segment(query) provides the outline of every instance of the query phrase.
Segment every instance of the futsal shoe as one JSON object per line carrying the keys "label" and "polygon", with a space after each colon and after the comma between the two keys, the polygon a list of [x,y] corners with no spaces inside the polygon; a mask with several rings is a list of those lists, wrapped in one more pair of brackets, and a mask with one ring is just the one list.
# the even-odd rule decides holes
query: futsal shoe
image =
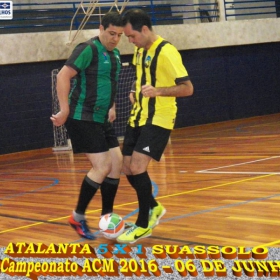
{"label": "futsal shoe", "polygon": [[71,215],[68,221],[72,228],[76,231],[78,235],[84,238],[92,240],[96,239],[96,237],[94,235],[89,229],[87,225],[86,220],[82,220],[79,222],[75,221],[73,217],[73,215]]}
{"label": "futsal shoe", "polygon": [[148,227],[152,229],[159,224],[160,219],[161,219],[166,212],[166,210],[160,202],[156,202],[159,204],[151,210],[151,214],[150,215]]}
{"label": "futsal shoe", "polygon": [[135,225],[116,238],[117,242],[122,243],[134,243],[139,240],[146,237],[150,236],[152,233],[152,229],[148,227],[149,228],[143,228]]}

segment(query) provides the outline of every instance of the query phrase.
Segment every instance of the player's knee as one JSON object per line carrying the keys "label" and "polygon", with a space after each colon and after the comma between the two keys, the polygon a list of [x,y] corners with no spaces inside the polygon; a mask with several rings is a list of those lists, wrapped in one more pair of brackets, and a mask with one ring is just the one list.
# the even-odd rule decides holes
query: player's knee
{"label": "player's knee", "polygon": [[100,176],[105,178],[111,171],[111,165],[109,164],[105,165],[105,164],[103,165],[99,165],[93,166],[93,171],[94,173],[98,173]]}
{"label": "player's knee", "polygon": [[145,172],[146,170],[145,166],[143,166],[136,164],[131,164],[129,169],[130,169],[131,176],[132,175],[137,175]]}
{"label": "player's knee", "polygon": [[124,173],[126,175],[132,175],[130,169],[128,165],[124,164],[122,166],[122,173]]}

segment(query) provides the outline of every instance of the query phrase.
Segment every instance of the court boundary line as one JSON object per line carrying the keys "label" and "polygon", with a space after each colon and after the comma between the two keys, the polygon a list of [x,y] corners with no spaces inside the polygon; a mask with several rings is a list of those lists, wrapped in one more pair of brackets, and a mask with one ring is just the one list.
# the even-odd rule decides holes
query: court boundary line
{"label": "court boundary line", "polygon": [[[196,189],[194,190],[190,190],[183,192],[172,194],[170,194],[165,196],[161,196],[157,197],[157,200],[172,197],[186,194],[191,193],[207,190],[224,186],[227,186],[236,184],[241,183],[246,181],[250,181],[276,175],[274,174],[267,174],[265,175],[259,176],[251,178],[248,178],[236,181],[220,184],[203,188]],[[51,222],[66,219],[70,216],[68,215],[66,216],[60,217],[52,219],[47,220],[44,222],[35,223],[28,225],[23,226],[0,231],[0,234],[17,230],[22,229],[28,228],[46,223],[47,222]],[[139,202],[137,201],[132,201],[134,202],[130,202],[117,205],[114,206],[115,209],[118,208],[129,205],[136,204]],[[98,212],[102,209],[98,208],[100,209],[91,210],[86,212],[86,214]]]}
{"label": "court boundary line", "polygon": [[[273,156],[267,158],[251,161],[244,162],[242,163],[224,166],[208,169],[197,171],[194,173],[209,174],[238,174],[243,175],[241,174],[254,175],[259,175],[263,174],[270,175],[280,175],[280,172],[247,172],[219,171],[213,171],[215,170],[232,167],[258,162],[263,161],[279,158],[280,156]],[[267,243],[263,244],[260,246],[265,246],[267,247],[278,244],[280,243],[280,239]],[[240,205],[260,200],[261,199],[255,199],[247,202],[239,203],[239,206]],[[278,195],[268,196],[270,197],[263,198],[264,200],[279,196],[279,193]],[[218,210],[222,208],[228,208],[224,206],[225,207],[221,207],[213,208],[213,210]],[[197,212],[193,212],[198,214],[203,213],[208,211],[199,211]],[[227,207],[233,207],[238,204],[234,204],[232,206],[230,205]],[[188,215],[182,216],[183,218]],[[165,220],[161,221],[165,223]],[[210,211],[211,213],[211,208]]]}
{"label": "court boundary line", "polygon": [[269,160],[277,158],[280,158],[280,156],[273,156],[271,157],[265,158],[241,163],[223,166],[218,167],[214,168],[197,171],[195,171],[195,173],[208,174],[240,174],[265,175],[280,175],[280,172],[251,172],[225,171],[212,171],[226,168],[239,166],[249,164],[258,162],[263,161]]}

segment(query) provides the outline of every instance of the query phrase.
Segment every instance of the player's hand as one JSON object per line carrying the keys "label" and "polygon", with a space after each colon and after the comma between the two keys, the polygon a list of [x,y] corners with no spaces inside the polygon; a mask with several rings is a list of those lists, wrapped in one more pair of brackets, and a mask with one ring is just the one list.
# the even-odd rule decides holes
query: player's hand
{"label": "player's hand", "polygon": [[135,92],[131,91],[129,95],[130,102],[133,104],[135,103]]}
{"label": "player's hand", "polygon": [[141,87],[141,91],[144,97],[155,97],[159,95],[159,93],[156,88],[150,85],[144,85]]}
{"label": "player's hand", "polygon": [[108,121],[112,123],[114,120],[115,122],[116,116],[116,110],[113,108],[112,107],[109,111],[108,116]]}
{"label": "player's hand", "polygon": [[53,123],[53,125],[57,126],[61,126],[62,125],[66,122],[68,116],[69,115],[65,113],[61,111],[56,114],[55,115],[53,114],[50,118]]}

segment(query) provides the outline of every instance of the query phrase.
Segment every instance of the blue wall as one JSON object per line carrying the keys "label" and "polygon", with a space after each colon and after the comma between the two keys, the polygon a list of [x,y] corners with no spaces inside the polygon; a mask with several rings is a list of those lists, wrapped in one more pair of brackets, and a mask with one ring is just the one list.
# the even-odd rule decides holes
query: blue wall
{"label": "blue wall", "polygon": [[272,43],[268,44],[248,45],[222,48],[191,50],[182,53],[183,59],[195,88],[194,95],[190,97],[178,99],[178,111],[176,127],[182,127],[216,122],[237,119],[276,113],[280,113],[280,43]]}
{"label": "blue wall", "polygon": [[[263,115],[280,112],[280,53],[280,43],[249,45],[219,48],[190,50],[181,52],[183,59],[195,88],[194,95],[190,97],[178,99],[178,114],[176,122],[176,128]],[[0,94],[2,102],[0,117],[0,154],[3,154],[49,147],[53,147],[53,132],[50,117],[52,109],[51,100],[51,71],[62,66],[64,61],[7,65],[2,65],[0,69]],[[123,56],[123,62],[130,61],[131,56]]]}
{"label": "blue wall", "polygon": [[8,65],[0,66],[1,72],[0,77],[1,81],[0,86],[1,105],[0,122],[0,154],[16,152],[48,147],[53,146],[53,142],[52,125],[50,120],[51,110],[51,70],[60,66],[63,62],[45,62],[43,63],[35,63]]}

